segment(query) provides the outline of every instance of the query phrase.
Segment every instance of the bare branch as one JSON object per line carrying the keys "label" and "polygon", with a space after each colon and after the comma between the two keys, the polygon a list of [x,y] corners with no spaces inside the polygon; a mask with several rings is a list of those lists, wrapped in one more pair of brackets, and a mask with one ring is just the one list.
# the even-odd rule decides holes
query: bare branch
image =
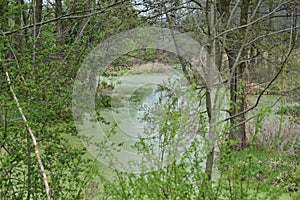
{"label": "bare branch", "polygon": [[[231,119],[239,116],[252,110],[257,107],[262,96],[266,91],[273,83],[278,77],[281,73],[283,71],[284,67],[286,64],[291,53],[292,53],[293,47],[291,47],[289,51],[285,57],[284,61],[282,63],[280,68],[276,74],[273,78],[268,84],[260,93],[257,99],[255,104],[251,107],[247,109],[242,112],[238,113],[235,115],[231,116],[227,118],[222,121],[223,122],[227,121]],[[293,46],[296,44],[294,43],[291,45]]]}
{"label": "bare branch", "polygon": [[[119,5],[127,1],[128,0],[125,0],[111,4],[104,8],[97,8],[92,10],[82,11],[75,12],[71,13],[61,16],[45,21],[40,22],[35,24],[36,26],[41,26],[50,23],[58,21],[58,20],[73,19],[87,18],[93,16],[101,14],[112,8],[117,5]],[[33,28],[34,26],[34,24],[32,24],[23,27],[19,29],[16,29],[11,31],[3,32],[2,35],[7,35],[5,36],[11,35],[19,31],[21,31],[29,28]],[[88,13],[90,14],[78,15],[76,14],[80,14],[82,13]],[[88,12],[94,12],[92,11],[96,11],[98,12],[90,13]]]}
{"label": "bare branch", "polygon": [[258,22],[263,20],[267,17],[273,14],[274,13],[283,5],[291,2],[290,0],[285,2],[284,2],[278,5],[277,7],[267,14],[258,18],[255,20],[243,25],[231,28],[231,29],[226,30],[222,32],[217,35],[216,35],[215,39],[216,39],[225,34],[229,32],[233,32],[232,31],[244,28],[246,28]]}
{"label": "bare branch", "polygon": [[35,154],[40,168],[42,174],[44,179],[45,188],[46,190],[47,200],[51,200],[49,184],[48,183],[48,179],[42,162],[39,151],[38,150],[38,145],[35,137],[30,126],[29,125],[27,120],[24,114],[20,105],[17,97],[13,89],[9,75],[7,71],[6,70],[6,75],[8,84],[10,89],[10,91],[14,99],[17,106],[19,112],[21,116],[30,135],[33,142]]}

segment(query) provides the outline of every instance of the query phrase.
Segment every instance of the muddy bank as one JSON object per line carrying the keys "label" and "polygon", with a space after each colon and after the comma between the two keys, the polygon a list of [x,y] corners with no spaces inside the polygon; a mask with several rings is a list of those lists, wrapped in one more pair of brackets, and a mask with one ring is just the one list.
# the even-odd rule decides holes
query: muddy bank
{"label": "muddy bank", "polygon": [[106,71],[104,72],[108,75],[118,76],[122,75],[126,73],[134,74],[151,73],[168,73],[174,71],[174,68],[170,65],[156,62],[150,63],[148,63],[130,66],[112,66],[108,67]]}

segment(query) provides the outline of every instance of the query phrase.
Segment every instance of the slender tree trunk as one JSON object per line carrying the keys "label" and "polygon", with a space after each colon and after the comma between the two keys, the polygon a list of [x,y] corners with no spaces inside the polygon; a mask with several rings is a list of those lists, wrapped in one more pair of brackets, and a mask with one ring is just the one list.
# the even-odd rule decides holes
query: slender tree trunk
{"label": "slender tree trunk", "polygon": [[210,150],[207,156],[205,172],[207,174],[208,178],[209,182],[210,181],[212,177],[212,173],[214,158],[214,143],[215,131],[213,127],[214,121],[214,115],[212,107],[213,107],[211,99],[211,93],[209,88],[207,88],[206,91],[206,103],[207,111],[209,118],[209,142],[211,143]]}
{"label": "slender tree trunk", "polygon": [[[239,113],[243,112],[245,109],[245,93],[243,77],[245,65],[244,67],[244,64],[240,64],[234,67],[235,59],[233,58],[237,58],[237,54],[232,52],[227,51],[227,54],[229,58],[229,65],[231,77],[230,82],[230,99],[231,105],[230,112],[230,116],[234,116]],[[234,149],[240,150],[245,148],[246,146],[246,141],[245,120],[246,118],[245,113],[242,114],[236,117],[232,117],[230,121],[230,125],[231,127],[229,137],[229,139],[233,140],[237,143],[233,146],[233,150]]]}
{"label": "slender tree trunk", "polygon": [[27,151],[26,155],[27,159],[27,200],[30,200],[31,198],[31,172],[32,174],[31,165],[32,165],[31,158],[32,144],[31,142],[29,133],[27,133]]}
{"label": "slender tree trunk", "polygon": [[[246,28],[242,28],[237,31],[233,31],[228,33],[226,39],[227,46],[226,47],[226,53],[228,58],[230,73],[230,98],[231,102],[230,107],[230,116],[232,117],[230,121],[230,128],[229,139],[233,140],[237,143],[231,148],[240,150],[245,148],[247,143],[246,138],[245,121],[246,117],[245,113],[235,116],[236,115],[243,112],[246,108],[245,89],[244,79],[245,63],[241,63],[239,58],[244,58],[247,52],[243,48],[243,42],[245,35]],[[222,15],[222,20],[223,24],[230,25],[230,4],[230,0],[225,1],[219,1],[219,10]],[[247,24],[249,6],[250,0],[241,0],[240,5],[241,5],[240,20],[239,25],[243,25]]]}
{"label": "slender tree trunk", "polygon": [[[65,40],[65,38],[62,26],[62,20],[59,19],[57,22],[56,26],[58,34],[57,39],[57,43],[59,46],[63,44]],[[60,0],[55,0],[55,17],[57,18],[61,16],[62,16],[63,12],[62,14],[62,1]]]}
{"label": "slender tree trunk", "polygon": [[[36,19],[35,23],[40,23],[42,20],[42,16],[43,4],[43,0],[36,0],[36,8],[35,10],[36,14],[35,14],[36,16],[35,21]],[[39,25],[37,25],[36,28],[36,36],[38,36],[39,35],[41,26]]]}
{"label": "slender tree trunk", "polygon": [[[22,13],[23,26],[26,27],[28,25],[28,13],[24,10]],[[26,45],[29,40],[28,29],[26,28],[24,30],[25,44],[26,42]],[[20,0],[20,3],[23,7],[25,3],[24,4],[24,0]]]}
{"label": "slender tree trunk", "polygon": [[206,86],[206,106],[209,122],[209,132],[208,134],[210,146],[210,150],[207,156],[205,172],[207,175],[209,180],[211,180],[212,176],[212,172],[214,159],[214,149],[215,131],[213,126],[214,126],[215,118],[213,110],[212,98],[211,94],[212,84],[210,84],[212,80],[213,76],[212,75],[214,67],[214,63],[216,60],[216,44],[215,40],[216,32],[215,26],[216,18],[215,14],[216,12],[216,0],[210,0],[212,1],[207,1],[206,8],[206,16],[208,23],[208,30],[207,47],[208,45],[207,52],[207,64],[205,72]]}

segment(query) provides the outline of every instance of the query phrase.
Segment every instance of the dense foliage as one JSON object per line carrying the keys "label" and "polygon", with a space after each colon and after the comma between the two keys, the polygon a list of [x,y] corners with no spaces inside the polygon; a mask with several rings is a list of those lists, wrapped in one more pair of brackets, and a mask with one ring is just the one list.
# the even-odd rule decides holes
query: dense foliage
{"label": "dense foliage", "polygon": [[[299,199],[300,182],[299,117],[299,32],[299,3],[295,0],[285,2],[279,1],[221,1],[217,0],[199,1],[190,0],[162,1],[142,0],[136,1],[124,0],[120,1],[98,0],[57,0],[53,1],[33,0],[1,0],[0,5],[0,177],[0,199],[46,199],[45,182],[49,183],[52,199],[250,199],[278,199],[281,193],[289,193],[292,198]],[[216,136],[219,140],[209,156],[202,156],[201,141],[196,139],[182,158],[159,170],[140,174],[113,173],[113,181],[105,179],[101,170],[105,168],[91,157],[79,139],[72,117],[72,96],[74,80],[84,58],[103,40],[123,31],[151,25],[179,30],[187,33],[205,46],[208,52],[217,65],[225,83],[229,83],[230,108],[226,111],[230,117],[226,119],[224,129],[216,131]],[[192,66],[181,58],[167,52],[153,49],[144,49],[132,52],[117,59],[102,76],[121,76],[134,66],[150,62],[160,62],[182,71],[189,80],[193,90],[199,91],[199,103],[205,97],[209,99],[208,89]],[[168,103],[162,105],[167,114],[163,116],[167,119],[158,127],[159,137],[164,139],[163,150],[182,129],[179,119],[184,118],[176,106],[171,94]],[[96,98],[96,108],[111,108],[110,92],[115,87],[103,81],[99,83],[100,92]],[[208,132],[211,114],[208,110],[211,105],[207,104],[205,114],[198,112],[199,125],[205,120],[205,126],[198,130],[200,135]],[[42,172],[35,153],[35,147],[27,127],[32,129],[37,142],[47,178],[43,179]],[[262,106],[258,101],[267,95],[274,95],[277,100]],[[140,152],[148,152],[150,144],[141,140],[138,144]],[[271,125],[264,122],[271,114],[276,120],[271,119]],[[99,115],[100,120],[112,126],[104,117]],[[21,108],[28,122],[20,115]],[[203,166],[207,160],[211,161],[211,165]],[[207,170],[205,174],[205,168],[211,168],[213,174]],[[18,98],[19,108],[13,94]],[[249,96],[254,97],[256,101],[250,100]]]}

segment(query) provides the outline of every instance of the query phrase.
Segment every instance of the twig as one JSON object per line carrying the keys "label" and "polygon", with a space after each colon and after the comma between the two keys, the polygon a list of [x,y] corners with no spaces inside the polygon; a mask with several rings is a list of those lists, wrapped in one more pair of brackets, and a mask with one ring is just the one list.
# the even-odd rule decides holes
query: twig
{"label": "twig", "polygon": [[[266,20],[264,19],[266,18],[274,13],[282,6],[286,4],[291,2],[291,0],[287,0],[289,1],[286,1],[282,3],[278,4],[278,6],[270,12],[267,14],[256,19],[257,20],[252,21],[249,23],[235,27],[224,31],[215,36],[216,39],[225,34],[229,32],[231,32],[239,29],[246,28],[249,26],[250,26],[260,21]],[[252,16],[254,16],[253,14]]]}
{"label": "twig", "polygon": [[50,191],[50,189],[48,183],[48,179],[42,162],[39,151],[38,150],[38,145],[36,141],[36,139],[31,129],[19,103],[18,98],[17,98],[12,86],[10,78],[8,73],[6,70],[6,75],[8,84],[10,89],[10,91],[15,101],[19,112],[21,116],[32,139],[34,145],[35,155],[37,159],[42,175],[43,175],[46,192],[47,196],[47,200],[51,200]]}
{"label": "twig", "polygon": [[297,38],[297,21],[294,14],[294,21],[292,25],[290,36],[290,40],[289,49],[282,63],[281,64],[280,68],[275,75],[267,85],[260,93],[257,99],[255,104],[249,108],[241,112],[227,118],[222,121],[223,122],[224,122],[248,112],[248,111],[252,110],[257,107],[262,96],[273,83],[279,76],[282,72],[295,46],[295,42]]}
{"label": "twig", "polygon": [[[128,0],[125,0],[111,4],[104,8],[99,8],[91,10],[74,12],[51,19],[37,23],[36,23],[25,26],[18,29],[13,30],[4,32],[0,30],[0,31],[4,33],[1,35],[11,35],[19,31],[21,31],[29,28],[33,28],[34,26],[34,24],[37,26],[41,26],[50,23],[55,22],[59,20],[74,19],[86,18],[91,17],[95,15],[101,14],[117,5],[119,5],[127,1]],[[94,13],[84,14],[85,13],[90,12],[94,11],[95,11]],[[77,13],[83,13],[83,15],[76,15],[74,14],[79,14]]]}

